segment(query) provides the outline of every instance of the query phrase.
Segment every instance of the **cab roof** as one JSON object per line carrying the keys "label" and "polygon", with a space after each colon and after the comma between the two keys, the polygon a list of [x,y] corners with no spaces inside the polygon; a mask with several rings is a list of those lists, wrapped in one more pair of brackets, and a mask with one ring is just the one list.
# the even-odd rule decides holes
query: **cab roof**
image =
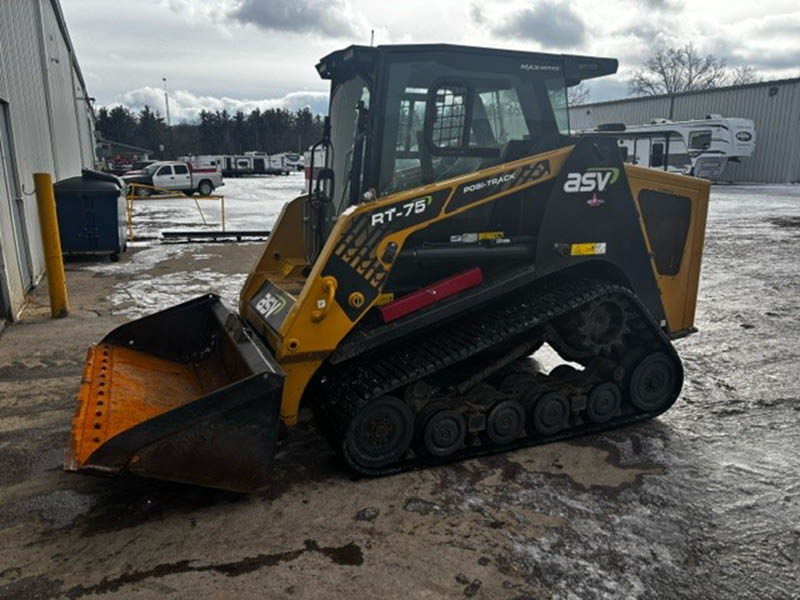
{"label": "cab roof", "polygon": [[339,71],[350,71],[357,68],[368,69],[375,66],[380,55],[421,54],[476,55],[519,60],[521,64],[535,64],[542,61],[547,63],[562,62],[564,67],[564,74],[568,86],[575,85],[584,80],[617,73],[618,63],[616,59],[575,55],[557,54],[446,44],[406,44],[402,45],[381,45],[376,47],[353,45],[333,52],[322,58],[316,66],[318,72],[323,79],[332,79]]}

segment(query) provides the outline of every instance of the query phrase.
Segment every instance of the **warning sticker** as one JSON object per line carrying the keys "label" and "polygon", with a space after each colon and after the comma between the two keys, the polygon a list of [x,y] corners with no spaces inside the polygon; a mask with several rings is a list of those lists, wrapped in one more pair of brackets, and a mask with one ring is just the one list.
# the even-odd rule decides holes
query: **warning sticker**
{"label": "warning sticker", "polygon": [[606,254],[606,242],[593,242],[591,243],[585,243],[571,244],[571,249],[570,254],[573,256],[598,255],[602,255]]}
{"label": "warning sticker", "polygon": [[393,301],[394,299],[394,293],[382,293],[378,295],[376,301],[376,305],[381,306]]}

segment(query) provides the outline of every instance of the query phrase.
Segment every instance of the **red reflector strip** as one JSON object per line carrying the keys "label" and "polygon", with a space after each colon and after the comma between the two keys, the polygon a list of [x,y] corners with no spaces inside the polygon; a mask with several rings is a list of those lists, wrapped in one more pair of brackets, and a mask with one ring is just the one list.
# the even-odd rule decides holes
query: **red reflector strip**
{"label": "red reflector strip", "polygon": [[483,280],[482,271],[478,266],[462,273],[439,281],[427,287],[411,293],[383,306],[379,307],[384,322],[388,323],[465,290],[479,285]]}

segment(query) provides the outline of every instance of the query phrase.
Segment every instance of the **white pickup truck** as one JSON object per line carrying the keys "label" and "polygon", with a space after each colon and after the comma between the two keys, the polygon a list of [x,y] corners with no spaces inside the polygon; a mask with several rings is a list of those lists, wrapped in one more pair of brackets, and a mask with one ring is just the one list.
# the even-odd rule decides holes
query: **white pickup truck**
{"label": "white pickup truck", "polygon": [[[179,191],[192,196],[196,191],[202,196],[208,196],[217,188],[224,184],[219,166],[215,167],[195,168],[189,162],[175,161],[159,161],[146,166],[143,170],[127,172],[122,178],[126,184],[136,183],[172,191]],[[136,195],[144,197],[156,193],[148,187],[134,187]]]}

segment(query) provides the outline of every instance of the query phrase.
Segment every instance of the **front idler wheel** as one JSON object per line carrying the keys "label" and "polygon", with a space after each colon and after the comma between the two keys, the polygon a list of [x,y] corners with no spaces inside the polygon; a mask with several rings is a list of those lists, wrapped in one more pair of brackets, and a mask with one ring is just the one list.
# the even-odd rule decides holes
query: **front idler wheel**
{"label": "front idler wheel", "polygon": [[466,422],[462,415],[448,408],[437,412],[429,418],[425,426],[423,437],[424,448],[429,455],[443,457],[452,454],[463,446],[467,431]]}
{"label": "front idler wheel", "polygon": [[606,423],[612,419],[620,409],[621,401],[621,393],[619,388],[616,384],[609,382],[604,382],[594,387],[589,395],[587,403],[587,417],[593,422],[599,424]]}
{"label": "front idler wheel", "polygon": [[549,436],[559,432],[568,425],[569,411],[569,403],[565,395],[559,392],[547,392],[540,397],[533,407],[531,414],[532,425],[535,432],[543,436]]}
{"label": "front idler wheel", "polygon": [[677,394],[677,374],[675,364],[665,353],[656,352],[648,355],[637,365],[632,374],[629,384],[629,394],[631,402],[636,408],[646,412],[654,412],[660,410],[671,402]]}
{"label": "front idler wheel", "polygon": [[525,426],[525,413],[524,409],[520,403],[514,400],[504,400],[495,405],[489,413],[486,424],[486,435],[491,442],[497,445],[504,445],[512,442],[519,438],[523,431]]}
{"label": "front idler wheel", "polygon": [[413,415],[409,407],[401,400],[392,396],[385,396],[374,401],[363,407],[351,422],[346,432],[345,441],[346,450],[353,462],[365,468],[380,468],[398,461],[407,451],[413,435]]}

